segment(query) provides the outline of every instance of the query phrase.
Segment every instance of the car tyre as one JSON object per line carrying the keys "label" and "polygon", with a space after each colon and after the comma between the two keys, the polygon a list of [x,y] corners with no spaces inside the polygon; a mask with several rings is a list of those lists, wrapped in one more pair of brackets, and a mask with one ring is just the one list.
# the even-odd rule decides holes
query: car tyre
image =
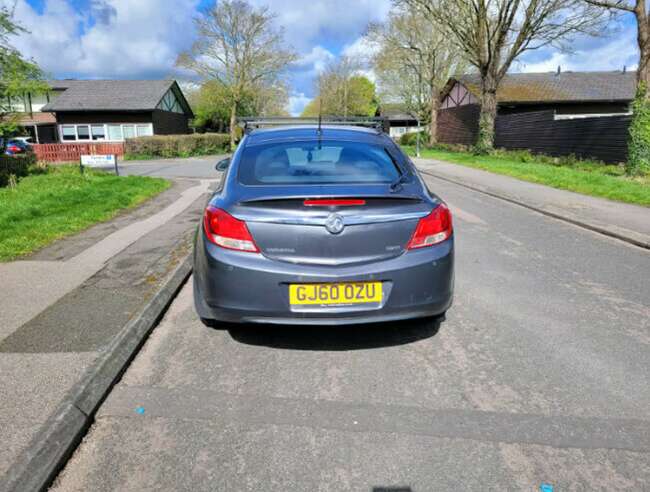
{"label": "car tyre", "polygon": [[215,319],[205,318],[201,317],[200,319],[203,325],[204,325],[211,328],[217,328],[219,327],[219,323]]}

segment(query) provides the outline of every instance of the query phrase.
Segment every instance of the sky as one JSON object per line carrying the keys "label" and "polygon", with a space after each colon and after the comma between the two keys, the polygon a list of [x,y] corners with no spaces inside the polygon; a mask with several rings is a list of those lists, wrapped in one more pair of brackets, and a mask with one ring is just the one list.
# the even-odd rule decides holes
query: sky
{"label": "sky", "polygon": [[[26,55],[32,58],[53,78],[118,78],[139,79],[182,78],[188,76],[174,68],[178,53],[190,47],[195,37],[194,18],[214,6],[215,0],[0,0],[0,4],[15,5],[15,17],[29,32],[15,39],[13,44]],[[299,55],[297,62],[290,67],[288,74],[291,91],[288,111],[297,116],[314,95],[314,80],[327,63],[341,55],[368,54],[370,48],[363,41],[363,34],[369,22],[380,22],[386,19],[391,4],[390,0],[248,0],[255,6],[267,5],[275,14],[277,27],[283,29],[286,41]],[[573,52],[569,54],[550,49],[528,52],[513,64],[511,71],[553,71],[560,65],[563,70],[619,70],[626,66],[630,69],[635,68],[638,62],[635,20],[629,15],[622,18],[611,33],[598,38],[582,37],[572,42]]]}

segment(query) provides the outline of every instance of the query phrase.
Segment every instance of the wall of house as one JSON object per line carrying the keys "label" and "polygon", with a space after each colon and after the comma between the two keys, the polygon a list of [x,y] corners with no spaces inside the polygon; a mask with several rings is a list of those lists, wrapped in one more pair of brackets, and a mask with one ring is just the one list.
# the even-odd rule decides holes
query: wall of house
{"label": "wall of house", "polygon": [[438,141],[442,143],[453,144],[474,145],[478,136],[478,126],[480,107],[476,104],[469,104],[440,110],[438,114],[437,125],[437,131]]}
{"label": "wall of house", "polygon": [[152,122],[152,112],[143,112],[139,113],[133,112],[57,112],[56,116],[58,124],[66,124],[117,123],[148,123]]}
{"label": "wall of house", "polygon": [[558,156],[573,154],[582,158],[590,158],[614,163],[623,162],[627,159],[627,150],[628,132],[631,116],[598,117],[558,120],[554,116],[554,111],[540,111],[498,116],[496,122],[495,146],[508,149],[528,149],[532,152]]}
{"label": "wall of house", "polygon": [[187,115],[183,113],[172,112],[159,110],[155,110],[152,115],[154,134],[158,135],[173,134],[186,134],[190,132],[189,125],[189,119]]}

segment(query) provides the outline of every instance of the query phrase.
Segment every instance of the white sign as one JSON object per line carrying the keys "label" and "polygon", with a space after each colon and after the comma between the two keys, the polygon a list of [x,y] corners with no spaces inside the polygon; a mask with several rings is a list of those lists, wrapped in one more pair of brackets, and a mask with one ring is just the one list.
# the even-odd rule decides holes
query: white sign
{"label": "white sign", "polygon": [[112,154],[110,155],[81,155],[81,164],[85,166],[92,167],[104,167],[115,166],[116,162],[116,155]]}

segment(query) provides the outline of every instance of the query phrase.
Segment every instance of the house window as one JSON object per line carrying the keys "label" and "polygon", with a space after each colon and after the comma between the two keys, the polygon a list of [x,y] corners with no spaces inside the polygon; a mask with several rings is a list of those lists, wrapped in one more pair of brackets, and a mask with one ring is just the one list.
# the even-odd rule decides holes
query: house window
{"label": "house window", "polygon": [[61,128],[62,139],[65,141],[72,141],[76,140],[76,133],[75,126],[73,125],[63,125]]}
{"label": "house window", "polygon": [[122,125],[117,124],[119,125],[107,125],[108,127],[108,139],[112,141],[121,141],[123,140],[122,129]]}
{"label": "house window", "polygon": [[147,136],[153,136],[153,132],[152,125],[150,124],[139,125],[141,124],[137,125],[137,135],[138,137]]}
{"label": "house window", "polygon": [[103,125],[92,125],[91,128],[92,136],[92,140],[104,140],[105,138],[105,126]]}
{"label": "house window", "polygon": [[89,126],[87,125],[77,125],[77,140],[90,140],[90,133]]}
{"label": "house window", "polygon": [[133,138],[137,136],[153,136],[153,127],[152,123],[131,124],[106,124],[96,123],[91,125],[85,124],[60,125],[61,140],[66,141],[122,141],[127,138]]}

